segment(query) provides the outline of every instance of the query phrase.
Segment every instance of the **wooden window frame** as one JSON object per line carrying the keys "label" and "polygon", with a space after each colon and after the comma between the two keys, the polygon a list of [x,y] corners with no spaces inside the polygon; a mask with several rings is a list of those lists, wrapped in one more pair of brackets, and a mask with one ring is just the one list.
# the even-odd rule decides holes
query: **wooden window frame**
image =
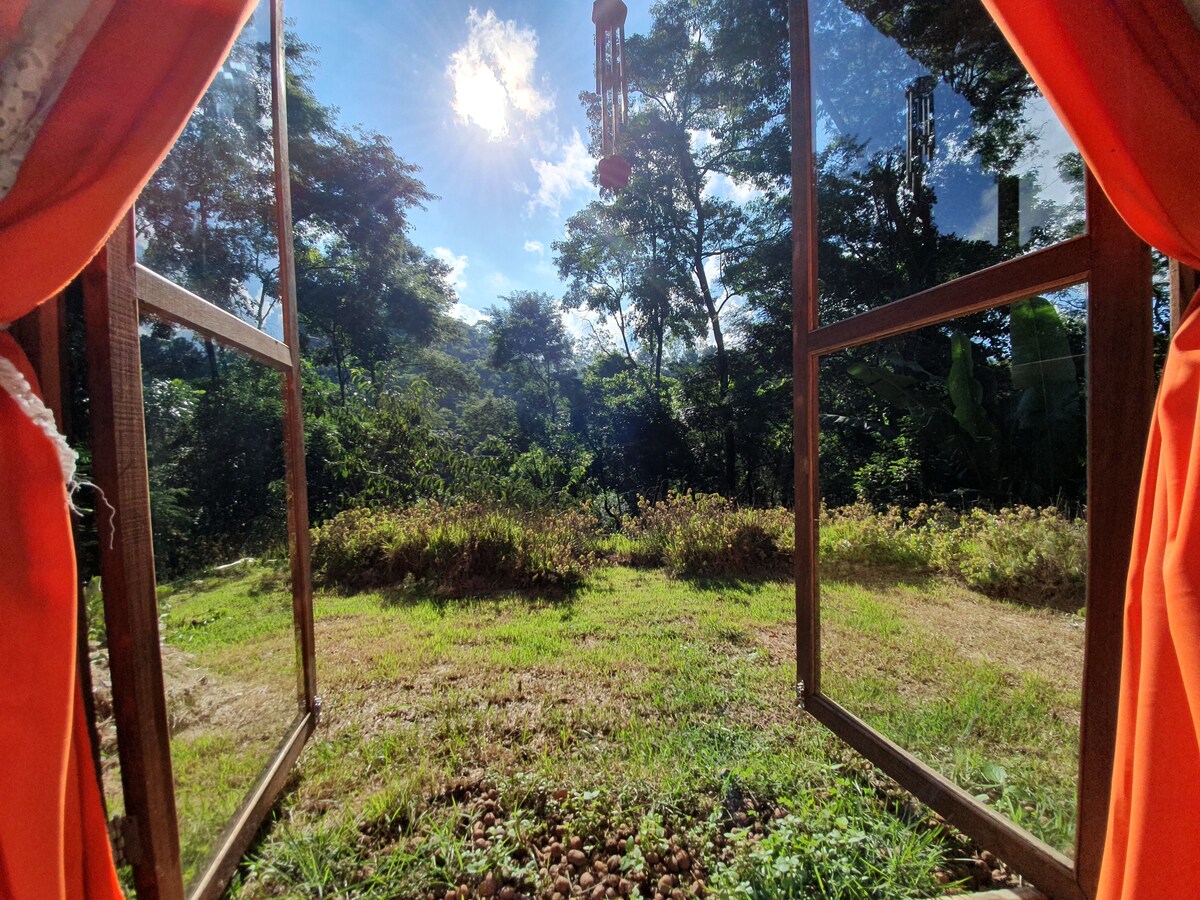
{"label": "wooden window frame", "polygon": [[[283,0],[270,0],[273,163],[283,337],[280,341],[135,262],[134,215],[132,209],[82,275],[95,479],[113,510],[110,524],[101,516],[100,562],[125,813],[121,837],[139,897],[148,900],[203,900],[219,897],[278,795],[318,719],[309,532],[287,132]],[[190,885],[184,885],[163,678],[150,511],[140,349],[141,315],[150,315],[195,331],[282,374],[286,499],[297,670],[297,712],[268,762]]]}
{"label": "wooden window frame", "polygon": [[[1144,448],[1154,391],[1151,261],[1148,247],[1126,227],[1089,172],[1086,185],[1087,233],[832,324],[819,325],[817,256],[818,236],[808,0],[789,0],[792,99],[793,301],[793,400],[796,498],[797,694],[803,708],[962,832],[1002,857],[1052,899],[1089,900],[1095,896],[1105,837],[1120,679],[1125,580],[1130,554]],[[1075,862],[1009,821],[839,705],[821,691],[820,606],[818,566],[819,490],[819,361],[829,354],[1077,283],[1087,283],[1088,556]]]}

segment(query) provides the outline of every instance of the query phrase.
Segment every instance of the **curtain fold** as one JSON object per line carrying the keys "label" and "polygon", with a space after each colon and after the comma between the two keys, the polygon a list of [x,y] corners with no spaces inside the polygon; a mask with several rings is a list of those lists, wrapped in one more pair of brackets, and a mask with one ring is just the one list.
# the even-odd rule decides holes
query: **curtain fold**
{"label": "curtain fold", "polygon": [[[55,294],[85,267],[123,216],[183,128],[254,6],[253,0],[8,0],[0,5],[0,113],[0,323],[12,322]],[[0,900],[121,897],[91,758],[75,655],[77,584],[63,463],[51,433],[30,415],[37,383],[16,341],[0,330],[0,488],[0,751]]]}
{"label": "curtain fold", "polygon": [[[1193,873],[1200,867],[1200,624],[1200,327],[1199,300],[1193,300],[1172,342],[1163,374],[1148,442],[1127,588],[1120,710],[1106,845],[1098,900],[1179,900],[1196,896]],[[1200,267],[1200,29],[1182,0],[983,0],[1062,121],[1115,208],[1135,232],[1155,248],[1194,267]]]}

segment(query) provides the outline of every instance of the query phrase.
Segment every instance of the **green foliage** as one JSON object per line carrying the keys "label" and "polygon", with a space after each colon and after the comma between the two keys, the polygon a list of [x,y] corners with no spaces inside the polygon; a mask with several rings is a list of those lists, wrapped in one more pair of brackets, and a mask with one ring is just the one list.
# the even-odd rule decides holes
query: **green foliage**
{"label": "green foliage", "polygon": [[[1063,320],[1053,305],[1042,297],[1013,304],[1010,315],[1012,346],[1012,387],[1019,393],[1015,413],[1017,439],[1048,474],[1041,479],[1044,488],[1065,487],[1071,480],[1082,482],[1080,474],[1086,449],[1086,438],[1080,379]],[[1052,495],[1033,496],[1034,502],[1046,502]]]}
{"label": "green foliage", "polygon": [[978,509],[960,518],[955,529],[938,530],[931,544],[931,563],[939,569],[957,575],[969,586],[985,594],[1028,604],[1074,610],[1083,606],[1086,576],[1087,530],[1084,520],[1068,518],[1053,508],[1015,507],[991,513]]}
{"label": "green foliage", "polygon": [[935,830],[917,828],[882,813],[880,800],[856,782],[839,777],[825,793],[803,795],[796,801],[784,801],[788,814],[773,823],[770,831],[760,840],[748,829],[736,835],[734,861],[719,868],[713,880],[713,890],[718,896],[751,900],[819,898],[823,900],[886,900],[932,896],[942,889],[932,874],[946,857]]}
{"label": "green foliage", "polygon": [[370,587],[421,586],[445,597],[510,590],[561,591],[576,588],[594,561],[591,521],[581,513],[525,513],[474,504],[455,506],[428,504],[402,510],[347,510],[313,531],[313,570],[325,583],[355,590]]}
{"label": "green foliage", "polygon": [[864,501],[850,506],[822,510],[819,533],[819,552],[822,563],[858,566],[890,566],[916,570],[927,569],[930,564],[927,543],[911,516],[904,516],[896,506],[879,512]]}
{"label": "green foliage", "polygon": [[[139,196],[136,210],[139,236],[145,241],[143,263],[220,307],[262,326],[274,306],[278,282],[278,256],[274,249],[271,160],[269,59],[266,48],[245,36],[238,40],[171,150]],[[251,283],[258,285],[257,293],[247,288]]]}
{"label": "green foliage", "polygon": [[783,509],[765,510],[738,507],[733,501],[712,494],[672,493],[666,500],[653,503],[643,500],[639,504],[639,514],[626,520],[625,529],[631,543],[630,560],[634,565],[661,565],[674,577],[705,578],[743,577],[786,573],[791,562],[792,524],[790,513]]}
{"label": "green foliage", "polygon": [[[423,504],[405,509],[347,510],[314,531],[314,567],[326,582],[353,589],[421,583],[448,597],[505,589],[568,589],[577,586],[599,556],[645,568],[662,568],[675,579],[784,577],[791,569],[794,526],[790,510],[744,508],[723,497],[689,492],[653,502],[642,499],[635,514],[622,517],[620,532],[602,539],[594,516],[551,508],[528,512],[486,504]],[[958,513],[943,505],[878,510],[863,501],[849,506],[821,509],[819,549],[821,564],[835,568],[882,569],[945,575],[989,596],[1021,604],[1073,610],[1083,606],[1086,565],[1086,525],[1053,509],[1019,507]]]}
{"label": "green foliage", "polygon": [[866,461],[852,470],[852,481],[857,497],[869,503],[880,506],[891,504],[908,505],[917,502],[924,493],[925,484],[922,463],[915,440],[906,435],[900,435],[892,439],[881,439],[877,450],[871,453]]}
{"label": "green foliage", "polygon": [[101,580],[99,576],[93,576],[82,586],[82,594],[86,610],[86,617],[88,632],[88,641],[97,643],[101,646],[107,646],[107,637]]}
{"label": "green foliage", "polygon": [[983,388],[974,373],[974,346],[968,337],[958,331],[951,333],[951,365],[947,381],[949,395],[954,407],[954,416],[961,427],[973,440],[980,441],[993,437],[994,431],[983,406]]}
{"label": "green foliage", "polygon": [[507,307],[493,307],[490,311],[489,329],[491,345],[490,364],[497,369],[518,374],[521,379],[539,383],[543,390],[549,390],[554,378],[570,361],[571,345],[554,298],[544,293],[520,292],[504,297]]}
{"label": "green foliage", "polygon": [[217,562],[270,552],[286,543],[283,491],[283,443],[281,385],[278,373],[224,350],[213,352],[209,371],[202,347],[182,339],[165,340],[153,332],[143,335],[144,356],[143,373],[147,450],[155,557],[158,574],[167,580]]}
{"label": "green foliage", "polygon": [[822,448],[833,451],[821,460],[828,496],[837,504],[850,500],[846,488],[852,485],[854,496],[876,504],[909,506],[924,500],[959,502],[968,497],[996,506],[1018,503],[1033,505],[1081,503],[1085,492],[1085,440],[1082,378],[1076,362],[1082,352],[1079,321],[1042,297],[1016,302],[1009,311],[992,311],[973,321],[975,333],[937,328],[890,340],[879,347],[847,353],[844,373],[867,390],[847,384],[838,365],[825,366],[822,406],[839,414],[823,416],[827,425]]}
{"label": "green foliage", "polygon": [[444,497],[443,456],[436,432],[437,416],[429,385],[418,379],[401,390],[385,389],[372,393],[366,373],[353,369],[354,389],[344,403],[329,402],[321,408],[322,415],[310,432],[322,471],[313,473],[319,482],[331,481],[332,498],[323,498],[318,513],[330,514],[345,507],[373,502],[410,503],[422,498]]}
{"label": "green foliage", "polygon": [[[287,77],[310,507],[314,524],[357,506],[473,503],[529,511],[588,505],[615,531],[644,498],[664,503],[622,537],[622,552],[691,576],[785,571],[792,526],[777,508],[793,504],[789,85],[786,4],[776,1],[745,8],[720,0],[656,3],[647,33],[630,37],[632,112],[619,149],[635,166],[628,189],[601,197],[569,217],[553,258],[565,288],[561,298],[519,288],[500,298],[485,321],[472,327],[447,318],[455,298],[446,266],[408,239],[411,211],[436,200],[385,137],[344,123],[315,93],[316,48],[290,40]],[[880,510],[937,500],[959,507],[1080,506],[1085,500],[1081,320],[1067,304],[1036,298],[829,357],[820,376],[822,494],[833,508],[863,500]],[[1035,136],[1025,120],[1032,84],[984,15],[950,16],[927,0],[887,15],[859,0],[815,4],[817,111],[828,139],[818,158],[822,322],[844,316],[997,262],[1013,248],[943,232],[933,187],[905,188],[902,155],[883,145],[896,123],[873,121],[916,63],[936,69],[972,112],[946,118],[957,145],[976,151],[984,172],[1008,172]],[[160,572],[171,578],[227,555],[255,553],[283,537],[278,383],[234,362],[208,342],[154,325],[143,342],[152,507]],[[272,327],[277,285],[265,116],[265,48],[240,40],[228,64],[138,205],[146,263],[250,321]],[[824,545],[839,557],[912,565],[910,550],[888,546],[886,515],[874,526],[838,519]],[[1036,199],[1028,246],[1065,232],[1081,209]],[[955,575],[1003,593],[1022,578],[1023,564],[955,568]],[[863,40],[905,51],[877,60],[882,80],[837,48]],[[577,342],[564,325],[564,309],[586,309],[605,324]],[[864,531],[848,550],[840,532]],[[1073,158],[1064,179],[1082,184]],[[975,159],[944,162],[956,172]]]}
{"label": "green foliage", "polygon": [[1086,522],[1069,518],[1054,508],[1011,507],[992,512],[977,508],[967,513],[955,513],[944,506],[918,506],[905,513],[894,507],[880,512],[862,502],[849,506],[822,510],[820,528],[820,557],[823,564],[866,567],[896,567],[918,572],[933,571],[955,578],[986,595],[1018,603],[1071,610],[1083,607],[1086,572]]}

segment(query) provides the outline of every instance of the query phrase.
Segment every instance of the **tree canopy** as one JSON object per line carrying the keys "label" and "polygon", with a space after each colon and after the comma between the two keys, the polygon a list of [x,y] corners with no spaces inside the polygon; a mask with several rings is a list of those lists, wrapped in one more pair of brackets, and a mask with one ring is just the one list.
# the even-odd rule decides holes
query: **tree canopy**
{"label": "tree canopy", "polygon": [[[761,505],[792,502],[791,176],[787,4],[778,0],[746,5],[728,0],[661,0],[646,34],[629,37],[631,113],[619,150],[634,166],[630,184],[575,211],[553,249],[562,295],[518,289],[498,298],[477,326],[456,321],[448,267],[413,241],[408,217],[436,200],[413,165],[381,134],[345,126],[314,91],[314,48],[292,39],[288,51],[288,109],[312,511],[318,521],[352,505],[489,499],[527,506],[586,502],[610,517],[635,511],[638,499],[693,487]],[[977,3],[925,0],[817,0],[812,6],[821,321],[832,322],[1071,235],[1082,227],[1082,166],[1077,156],[1050,153],[1036,89]],[[1078,291],[1016,304],[825,358],[820,369],[822,491],[829,503],[1085,504],[1082,297]],[[257,366],[156,324],[143,337],[157,547],[167,572],[183,570],[201,553],[283,529],[278,384]],[[139,204],[139,245],[146,264],[261,328],[278,316],[265,47],[241,40]],[[915,178],[907,148],[906,92],[930,83],[935,149]],[[580,99],[593,120],[592,152],[599,153],[597,97],[584,92]],[[572,333],[581,314],[595,323],[596,340],[582,341]]]}

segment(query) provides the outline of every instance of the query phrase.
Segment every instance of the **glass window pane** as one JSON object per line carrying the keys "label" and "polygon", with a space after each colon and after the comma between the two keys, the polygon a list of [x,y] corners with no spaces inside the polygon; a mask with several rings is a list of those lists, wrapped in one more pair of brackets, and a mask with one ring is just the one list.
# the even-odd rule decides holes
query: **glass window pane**
{"label": "glass window pane", "polygon": [[177,142],[137,201],[137,249],[140,263],[279,339],[283,333],[278,293],[278,248],[274,204],[269,36],[270,2],[261,0]]}
{"label": "glass window pane", "polygon": [[278,373],[231,352],[224,351],[186,331],[148,321],[143,327],[142,343],[147,445],[162,641],[162,657],[184,872],[188,881],[201,872],[216,843],[268,763],[299,711],[285,503],[281,379]]}
{"label": "glass window pane", "polygon": [[1073,288],[826,357],[821,365],[821,481],[823,501],[820,542],[823,692],[1025,829],[1068,855],[1073,853],[1084,630],[1086,476],[1085,289]]}
{"label": "glass window pane", "polygon": [[821,322],[836,321],[1083,232],[1083,166],[1072,142],[978,0],[897,1],[887,0],[812,0],[811,9],[814,122],[820,234]]}

